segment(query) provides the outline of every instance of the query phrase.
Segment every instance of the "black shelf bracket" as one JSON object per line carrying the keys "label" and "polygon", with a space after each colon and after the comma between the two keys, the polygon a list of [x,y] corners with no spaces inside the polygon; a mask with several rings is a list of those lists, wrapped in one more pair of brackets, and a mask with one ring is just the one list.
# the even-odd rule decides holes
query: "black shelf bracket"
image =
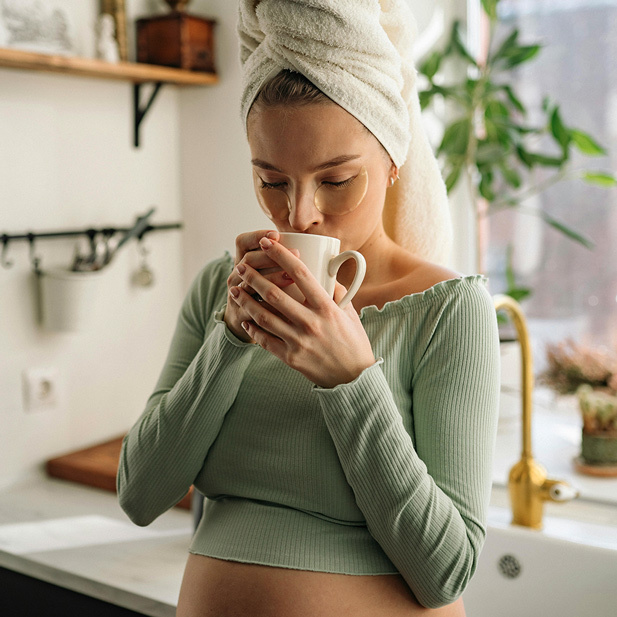
{"label": "black shelf bracket", "polygon": [[134,147],[138,148],[140,144],[139,139],[140,134],[139,132],[140,126],[143,121],[160,89],[164,82],[159,81],[154,83],[154,86],[149,98],[145,105],[142,108],[140,96],[142,83],[133,83],[133,98],[134,120]]}

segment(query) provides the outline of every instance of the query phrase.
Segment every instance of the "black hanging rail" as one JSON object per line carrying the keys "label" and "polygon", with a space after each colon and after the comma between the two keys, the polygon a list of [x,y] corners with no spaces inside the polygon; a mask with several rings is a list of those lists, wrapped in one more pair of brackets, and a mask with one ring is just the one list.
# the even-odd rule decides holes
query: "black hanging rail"
{"label": "black hanging rail", "polygon": [[[93,238],[100,234],[107,236],[111,236],[117,233],[128,232],[130,228],[126,227],[104,227],[100,228],[93,228],[47,232],[28,232],[21,234],[8,234],[4,233],[0,234],[0,240],[3,244],[21,240],[34,240],[42,238],[65,238],[79,236],[85,236]],[[182,228],[182,223],[168,223],[170,224],[152,225],[148,225],[140,235],[139,239],[149,232],[156,231],[178,229]]]}
{"label": "black hanging rail", "polygon": [[[2,243],[2,251],[0,259],[0,264],[5,268],[9,268],[13,265],[13,261],[8,259],[8,247],[11,242],[27,240],[30,244],[30,258],[34,269],[38,272],[41,259],[35,255],[34,248],[35,241],[41,239],[52,239],[67,238],[83,236],[88,237],[92,246],[96,237],[101,236],[109,240],[117,233],[122,233],[127,234],[136,228],[134,227],[105,227],[97,228],[89,227],[91,228],[42,232],[33,232],[31,231],[19,234],[14,234],[4,233],[0,234],[0,240]],[[143,227],[139,232],[133,236],[140,242],[146,234],[153,232],[178,229],[182,228],[182,223],[169,223],[153,225],[149,224]]]}

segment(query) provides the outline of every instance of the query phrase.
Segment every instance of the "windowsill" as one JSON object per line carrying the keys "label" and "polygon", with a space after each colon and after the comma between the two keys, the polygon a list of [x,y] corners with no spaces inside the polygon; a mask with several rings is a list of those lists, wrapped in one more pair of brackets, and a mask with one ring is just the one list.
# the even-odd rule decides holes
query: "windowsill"
{"label": "windowsill", "polygon": [[[534,457],[547,471],[549,477],[566,481],[576,488],[580,493],[578,500],[617,505],[617,478],[602,478],[581,474],[575,469],[573,461],[580,453],[581,435],[581,418],[574,397],[559,397],[548,388],[536,387],[534,394],[534,406],[532,418],[532,449]],[[511,425],[499,425],[493,469],[493,484],[498,487],[506,487],[510,468],[520,459],[522,441],[520,414]]]}

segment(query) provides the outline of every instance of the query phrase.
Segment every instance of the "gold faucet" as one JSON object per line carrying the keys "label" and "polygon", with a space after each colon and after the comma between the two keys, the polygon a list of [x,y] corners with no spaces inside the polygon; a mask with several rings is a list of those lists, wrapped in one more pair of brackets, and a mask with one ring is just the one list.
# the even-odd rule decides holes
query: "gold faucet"
{"label": "gold faucet", "polygon": [[548,478],[546,470],[534,460],[531,447],[532,426],[531,422],[532,414],[533,375],[531,344],[525,318],[520,304],[507,295],[495,295],[494,302],[496,311],[505,310],[510,316],[515,327],[521,348],[522,370],[522,452],[520,461],[513,466],[509,474],[508,487],[513,516],[512,524],[542,529],[543,501],[566,502],[578,496],[578,492],[570,486],[567,482]]}

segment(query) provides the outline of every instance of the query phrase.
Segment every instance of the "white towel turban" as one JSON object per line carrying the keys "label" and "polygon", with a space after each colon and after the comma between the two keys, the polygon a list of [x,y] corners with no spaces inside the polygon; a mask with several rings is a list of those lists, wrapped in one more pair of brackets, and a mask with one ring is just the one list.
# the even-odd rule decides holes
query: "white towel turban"
{"label": "white towel turban", "polygon": [[301,73],[327,96],[359,120],[382,144],[400,171],[399,180],[387,191],[384,219],[385,232],[396,242],[419,256],[436,263],[446,263],[450,254],[452,230],[445,186],[422,124],[412,53],[412,44],[416,34],[415,20],[405,0],[240,0],[238,28],[243,76],[241,111],[245,128],[250,107],[264,84],[284,69]]}

